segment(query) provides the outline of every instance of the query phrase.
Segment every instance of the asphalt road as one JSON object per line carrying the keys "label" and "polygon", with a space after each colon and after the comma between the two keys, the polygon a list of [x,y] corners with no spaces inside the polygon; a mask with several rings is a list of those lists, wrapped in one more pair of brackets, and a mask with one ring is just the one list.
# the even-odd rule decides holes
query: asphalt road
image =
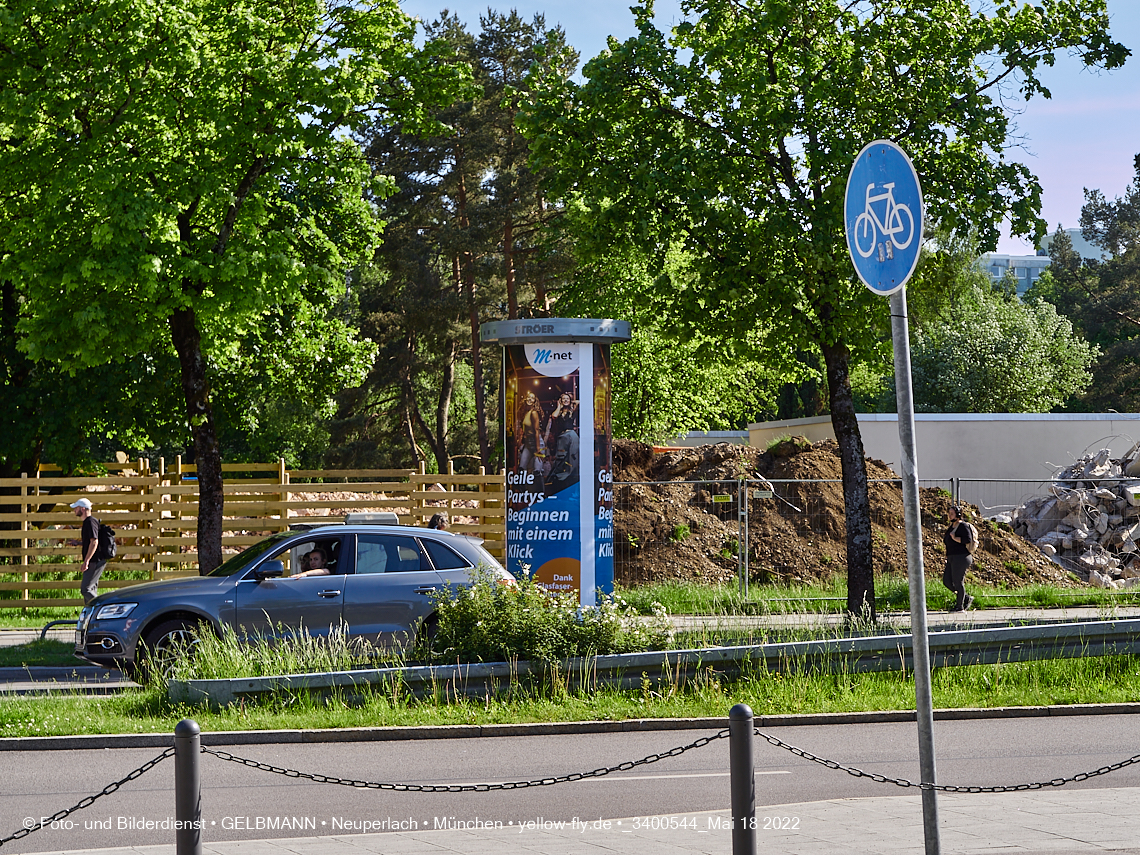
{"label": "asphalt road", "polygon": [[[585,820],[720,810],[728,807],[728,741],[722,740],[675,758],[600,779],[502,792],[451,794],[394,793],[315,783],[239,766],[208,755],[202,758],[204,840],[268,839],[363,831],[404,830],[413,822],[430,828],[444,821],[501,820],[505,823],[540,819]],[[344,778],[405,783],[476,783],[530,780],[609,766],[692,742],[701,732],[666,732],[336,744],[241,746],[233,754],[278,766]],[[1134,755],[1134,721],[1128,716],[1070,717],[941,722],[935,724],[940,783],[987,785],[1044,781],[1098,768]],[[0,838],[13,833],[30,817],[36,821],[103,789],[158,754],[155,750],[121,749],[92,751],[3,752],[0,757]],[[143,824],[173,818],[173,759],[70,817],[72,827],[46,828],[3,846],[3,852],[39,852],[172,842],[173,832]],[[918,779],[915,725],[889,723],[776,728],[771,733],[812,753],[883,775]],[[756,740],[757,805],[778,805],[836,798],[915,795],[915,791],[876,783],[817,765]],[[1070,788],[1140,787],[1140,767],[1130,767]]]}

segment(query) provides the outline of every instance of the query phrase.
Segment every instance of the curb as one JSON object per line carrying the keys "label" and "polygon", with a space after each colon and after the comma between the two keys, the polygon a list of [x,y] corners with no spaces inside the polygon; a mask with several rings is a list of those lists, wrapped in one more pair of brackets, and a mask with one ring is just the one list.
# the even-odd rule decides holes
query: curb
{"label": "curb", "polygon": [[[342,729],[201,732],[201,745],[208,746],[302,744],[566,735],[694,730],[722,730],[728,726],[727,716],[709,718],[531,723],[516,724],[346,728]],[[0,752],[129,748],[168,748],[173,742],[173,734],[153,733],[0,738]],[[1139,714],[1140,703],[1117,703],[1018,707],[934,709],[934,721],[948,721],[1040,717]],[[916,720],[915,711],[888,711],[792,714],[755,717],[756,728],[912,722]]]}

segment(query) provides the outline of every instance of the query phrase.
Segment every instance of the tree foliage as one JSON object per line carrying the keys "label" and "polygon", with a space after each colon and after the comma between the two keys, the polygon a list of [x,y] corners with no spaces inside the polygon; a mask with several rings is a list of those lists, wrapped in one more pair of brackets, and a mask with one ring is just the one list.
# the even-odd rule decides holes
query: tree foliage
{"label": "tree foliage", "polygon": [[1109,202],[1100,190],[1086,190],[1080,225],[1084,236],[1113,253],[1109,259],[1083,259],[1074,251],[1067,235],[1059,229],[1050,249],[1051,266],[1028,293],[1048,301],[1069,318],[1088,341],[1099,346],[1102,354],[1093,367],[1092,380],[1086,392],[1070,400],[1069,409],[1100,412],[1134,412],[1140,409],[1140,159],[1135,160],[1136,176],[1123,195]]}
{"label": "tree foliage", "polygon": [[[454,14],[445,14],[426,28],[428,37],[447,47],[447,62],[468,70],[475,84],[459,98],[434,104],[437,132],[424,135],[395,116],[380,117],[358,136],[376,175],[392,176],[396,192],[375,202],[388,227],[372,262],[358,271],[352,285],[359,292],[361,329],[381,346],[364,386],[343,395],[333,456],[342,462],[384,458],[417,464],[429,455],[442,472],[455,457],[469,457],[490,467],[498,366],[483,359],[478,328],[488,320],[548,314],[553,292],[573,265],[569,252],[552,237],[548,225],[562,212],[547,202],[540,186],[541,175],[530,168],[528,143],[514,126],[519,101],[527,95],[526,72],[537,63],[558,79],[572,74],[577,58],[558,29],[547,30],[541,15],[528,22],[516,13],[488,12],[474,36]],[[374,448],[377,437],[401,436],[404,450],[394,455]],[[462,398],[460,378],[474,394],[470,406]],[[456,420],[455,404],[461,403],[462,419]]]}
{"label": "tree foliage", "polygon": [[595,234],[650,250],[679,243],[692,255],[695,280],[666,295],[673,324],[720,337],[756,333],[773,360],[791,361],[800,349],[818,350],[825,364],[831,414],[843,461],[851,613],[873,610],[872,544],[865,464],[849,379],[851,359],[876,346],[887,304],[854,281],[843,237],[843,194],[851,162],[865,143],[882,137],[906,148],[921,174],[928,213],[954,230],[974,223],[984,243],[996,241],[998,222],[1009,217],[1015,234],[1042,233],[1039,184],[1025,167],[1006,159],[1009,119],[1002,101],[1003,87],[1015,85],[1025,97],[1048,94],[1037,73],[1061,50],[1077,52],[1089,65],[1120,66],[1129,52],[1108,37],[1108,14],[1103,0],[1061,0],[1033,7],[1000,0],[980,13],[969,0],[683,0],[685,19],[667,36],[653,27],[651,1],[633,8],[639,34],[588,62],[581,85],[539,75],[539,98],[523,117],[538,163],[557,169],[557,193],[578,196],[593,214]]}
{"label": "tree foliage", "polygon": [[378,190],[357,148],[342,132],[373,110],[398,112],[410,126],[423,119],[422,99],[437,101],[457,75],[414,48],[412,23],[392,0],[275,3],[268,0],[109,0],[105,2],[10,0],[0,18],[0,198],[4,199],[0,275],[21,289],[21,346],[31,357],[87,367],[171,346],[178,356],[186,419],[192,432],[201,491],[197,536],[201,568],[206,572],[221,561],[222,495],[220,460],[207,356],[212,341],[273,307],[289,307],[302,289],[335,291],[349,262],[373,245],[378,223],[360,190],[363,182]]}
{"label": "tree foliage", "polygon": [[943,325],[917,336],[912,345],[913,386],[916,412],[981,413],[1048,412],[1087,388],[1092,376],[1088,370],[1099,351],[1075,334],[1071,322],[1046,301],[1010,299],[983,282],[973,288],[973,299]]}
{"label": "tree foliage", "polygon": [[[770,370],[746,341],[723,342],[701,334],[681,338],[663,316],[652,295],[670,293],[677,282],[693,277],[683,251],[668,252],[663,270],[655,277],[650,261],[636,247],[612,248],[600,254],[591,254],[596,245],[584,230],[575,242],[581,262],[573,278],[558,295],[557,310],[564,317],[618,317],[631,323],[633,340],[611,347],[613,430],[616,436],[652,443],[663,442],[690,431],[739,429],[776,411],[779,383],[787,377]],[[580,231],[572,211],[562,225],[573,235]]]}

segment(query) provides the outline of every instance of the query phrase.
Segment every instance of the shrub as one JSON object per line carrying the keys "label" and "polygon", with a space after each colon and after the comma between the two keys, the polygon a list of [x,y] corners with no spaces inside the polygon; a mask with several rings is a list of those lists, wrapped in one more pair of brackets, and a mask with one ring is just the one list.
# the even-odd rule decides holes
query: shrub
{"label": "shrub", "polygon": [[471,588],[449,589],[436,597],[438,622],[432,642],[431,658],[437,661],[494,662],[524,660],[548,662],[573,657],[662,649],[668,639],[669,625],[663,606],[657,605],[650,619],[640,618],[634,609],[617,596],[599,595],[597,606],[580,607],[576,595],[549,592],[531,578],[521,579],[516,586],[503,586],[488,574],[480,574]]}

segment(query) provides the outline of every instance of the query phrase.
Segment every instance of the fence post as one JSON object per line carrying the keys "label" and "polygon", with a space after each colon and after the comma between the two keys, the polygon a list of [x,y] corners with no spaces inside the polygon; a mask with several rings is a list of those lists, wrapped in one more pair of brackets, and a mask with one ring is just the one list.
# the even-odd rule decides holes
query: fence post
{"label": "fence post", "polygon": [[[279,509],[279,515],[280,521],[278,531],[289,531],[289,524],[290,510],[288,504],[291,498],[290,492],[283,489],[278,494],[280,504]],[[287,470],[284,458],[278,458],[278,483],[283,487],[289,484],[291,480],[290,474]]]}
{"label": "fence post", "polygon": [[749,558],[749,482],[745,479],[740,482],[739,500],[738,502],[741,520],[740,548],[742,552],[742,560],[741,565],[743,569],[742,580],[742,592],[743,598],[747,599],[749,592],[750,575]]}
{"label": "fence post", "polygon": [[177,824],[176,833],[176,855],[202,855],[201,837],[200,726],[191,719],[183,719],[175,726],[175,811]]}
{"label": "fence post", "polygon": [[[22,482],[20,490],[21,499],[20,510],[21,520],[20,529],[23,534],[20,541],[20,564],[22,568],[22,579],[23,587],[21,595],[21,600],[30,600],[29,584],[30,580],[28,551],[30,542],[26,533],[30,531],[28,518],[31,513],[32,507],[29,500],[30,489],[27,483],[28,477],[27,472],[21,472],[21,478]],[[21,610],[26,613],[26,608]]]}
{"label": "fence post", "polygon": [[742,703],[734,705],[729,713],[731,815],[732,819],[732,855],[756,855],[755,785],[753,745],[754,721],[753,710],[747,705]]}

